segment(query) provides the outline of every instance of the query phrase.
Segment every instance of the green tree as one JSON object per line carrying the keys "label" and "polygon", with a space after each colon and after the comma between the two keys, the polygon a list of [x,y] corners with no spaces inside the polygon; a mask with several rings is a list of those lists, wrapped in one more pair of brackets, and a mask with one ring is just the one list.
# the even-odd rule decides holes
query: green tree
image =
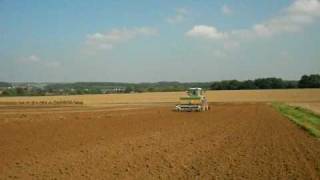
{"label": "green tree", "polygon": [[16,94],[19,96],[25,95],[25,90],[22,88],[18,87],[17,89],[16,87]]}
{"label": "green tree", "polygon": [[310,74],[312,75],[307,76],[309,75],[303,75],[298,83],[298,87],[301,88],[320,88],[320,75],[318,74]]}
{"label": "green tree", "polygon": [[254,82],[255,81],[249,80],[245,80],[247,81],[243,81],[240,86],[239,88],[242,89],[257,89],[257,87]]}
{"label": "green tree", "polygon": [[283,80],[279,78],[259,78],[254,81],[255,85],[260,89],[280,89],[285,87],[284,84]]}

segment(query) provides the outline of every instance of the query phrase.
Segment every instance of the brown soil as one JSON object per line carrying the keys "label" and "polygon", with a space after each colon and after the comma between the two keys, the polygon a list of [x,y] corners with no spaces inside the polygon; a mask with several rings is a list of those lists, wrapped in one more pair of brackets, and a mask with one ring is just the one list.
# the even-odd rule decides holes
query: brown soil
{"label": "brown soil", "polygon": [[171,110],[172,106],[149,106],[133,109],[129,107],[113,108],[82,110],[62,112],[43,108],[35,110],[27,109],[23,111],[19,109],[14,114],[12,108],[7,112],[1,108],[0,117],[0,179],[128,179],[290,179],[320,179],[320,141],[316,139],[279,114],[271,107],[265,104],[213,104],[211,111],[200,113],[178,113]]}

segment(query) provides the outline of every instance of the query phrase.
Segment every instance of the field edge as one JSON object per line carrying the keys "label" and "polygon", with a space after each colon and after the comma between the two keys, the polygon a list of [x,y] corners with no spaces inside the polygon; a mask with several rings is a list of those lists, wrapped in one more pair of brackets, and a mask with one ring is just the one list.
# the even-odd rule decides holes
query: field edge
{"label": "field edge", "polygon": [[284,116],[288,118],[289,120],[293,122],[313,136],[317,138],[320,138],[320,115],[319,115],[312,111],[301,107],[296,106],[288,105],[284,103],[276,102],[274,102],[270,105],[274,108]]}

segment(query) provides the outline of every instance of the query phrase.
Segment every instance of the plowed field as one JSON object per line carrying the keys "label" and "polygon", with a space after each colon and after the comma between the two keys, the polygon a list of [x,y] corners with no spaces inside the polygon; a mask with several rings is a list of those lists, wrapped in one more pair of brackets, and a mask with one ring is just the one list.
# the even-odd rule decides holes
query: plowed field
{"label": "plowed field", "polygon": [[208,112],[196,113],[180,113],[172,111],[172,105],[152,106],[121,107],[115,108],[105,107],[79,108],[53,108],[20,107],[2,108],[0,114],[0,179],[166,179],[289,179],[320,179],[320,141],[313,137],[285,118],[268,105],[263,103],[219,103],[211,105],[212,109]]}

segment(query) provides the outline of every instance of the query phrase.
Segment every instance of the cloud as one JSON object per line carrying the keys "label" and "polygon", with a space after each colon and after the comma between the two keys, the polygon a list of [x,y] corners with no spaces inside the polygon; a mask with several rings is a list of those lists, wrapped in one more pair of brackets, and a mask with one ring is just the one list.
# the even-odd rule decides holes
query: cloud
{"label": "cloud", "polygon": [[27,57],[21,59],[21,62],[28,63],[36,63],[41,61],[41,60],[38,56],[33,54],[34,55],[31,55]]}
{"label": "cloud", "polygon": [[225,6],[224,4],[221,8],[221,12],[225,15],[231,15],[233,12],[231,8],[225,4]]}
{"label": "cloud", "polygon": [[236,41],[228,40],[229,41],[225,41],[223,45],[224,49],[228,50],[232,49],[237,48],[240,46],[240,43]]}
{"label": "cloud", "polygon": [[283,11],[280,15],[261,23],[255,24],[250,31],[253,35],[258,36],[268,37],[279,34],[284,33],[290,33],[302,31],[306,26],[314,22],[320,15],[320,0],[295,0],[290,6],[283,10]]}
{"label": "cloud", "polygon": [[56,61],[47,61],[42,59],[37,55],[34,54],[26,57],[21,58],[18,62],[20,63],[34,65],[38,65],[50,68],[57,68],[61,66],[61,63]]}
{"label": "cloud", "polygon": [[228,55],[226,51],[221,49],[213,49],[212,51],[212,55],[217,58],[226,58]]}
{"label": "cloud", "polygon": [[157,29],[146,27],[140,27],[138,28],[134,28],[130,29],[126,28],[118,29],[114,29],[108,32],[102,33],[97,32],[97,33],[87,35],[86,40],[86,44],[91,47],[95,49],[100,49],[104,50],[113,48],[115,44],[119,44],[125,42],[126,42],[132,39],[143,36],[153,36],[158,34],[158,33]]}
{"label": "cloud", "polygon": [[[273,36],[285,33],[294,33],[302,31],[306,26],[311,24],[315,22],[320,16],[320,0],[296,0],[286,8],[281,11],[280,14],[263,22],[255,24],[251,27],[246,29],[238,29],[232,30],[228,32],[219,32],[214,26],[198,25],[194,26],[191,30],[186,33],[188,36],[199,37],[204,37],[210,39],[220,39],[228,37],[228,40],[236,41],[240,39],[250,39],[260,37],[273,37]],[[221,9],[227,10],[226,6]]]}
{"label": "cloud", "polygon": [[219,31],[213,26],[199,25],[195,25],[191,30],[186,33],[187,36],[192,37],[198,37],[208,39],[213,39],[217,40],[218,39],[222,39],[227,38],[227,34]]}
{"label": "cloud", "polygon": [[[213,42],[217,42],[218,46],[213,49],[213,55],[218,58],[224,58],[232,54],[230,51],[234,51],[240,47],[244,42],[258,39],[259,38],[270,38],[279,35],[287,33],[296,33],[302,31],[309,25],[316,22],[320,16],[320,0],[296,0],[291,4],[282,10],[278,15],[259,23],[255,24],[251,27],[244,29],[236,29],[228,31],[219,31],[215,26],[201,25],[196,25],[190,30],[185,33],[186,36],[196,38],[203,39],[207,39]],[[282,57],[284,59],[289,59],[283,52]]]}
{"label": "cloud", "polygon": [[61,65],[61,63],[56,61],[49,61],[51,62],[47,61],[43,63],[43,65],[49,68],[59,68]]}
{"label": "cloud", "polygon": [[176,14],[173,16],[168,17],[166,20],[167,22],[171,24],[175,24],[180,23],[184,21],[188,12],[187,9],[183,8],[180,8],[176,9]]}
{"label": "cloud", "polygon": [[294,14],[301,14],[315,16],[320,16],[320,4],[319,0],[296,0],[287,10],[289,13]]}

